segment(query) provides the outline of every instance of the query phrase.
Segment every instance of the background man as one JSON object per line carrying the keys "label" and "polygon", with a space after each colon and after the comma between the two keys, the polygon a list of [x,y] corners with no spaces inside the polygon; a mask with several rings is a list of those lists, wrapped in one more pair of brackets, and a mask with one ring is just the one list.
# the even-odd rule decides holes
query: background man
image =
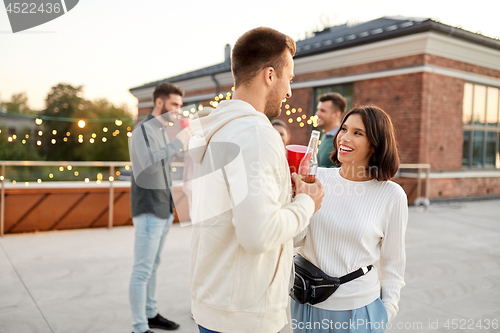
{"label": "background man", "polygon": [[288,167],[280,135],[272,126],[268,118],[280,116],[282,99],[291,97],[290,83],[293,77],[293,56],[295,52],[295,42],[289,37],[271,28],[256,28],[243,34],[235,44],[232,55],[232,71],[235,87],[233,100],[224,101],[207,117],[192,122],[192,126],[196,136],[191,139],[189,153],[195,162],[193,188],[193,236],[191,256],[191,278],[192,312],[201,332],[276,333],[287,323],[286,312],[293,253],[293,237],[306,228],[313,213],[319,208],[323,196],[322,185],[317,181],[313,184],[304,184],[297,175],[293,175],[297,194],[293,201]]}
{"label": "background man", "polygon": [[338,167],[330,161],[330,156],[333,149],[333,139],[339,127],[341,118],[346,110],[346,99],[338,93],[332,92],[334,93],[327,93],[320,96],[316,114],[318,118],[318,127],[322,127],[322,135],[320,139],[321,143],[318,150],[318,167]]}
{"label": "background man", "polygon": [[144,121],[135,126],[130,143],[130,154],[132,165],[131,205],[133,222],[135,229],[134,263],[130,286],[130,300],[133,318],[134,333],[151,332],[148,328],[159,328],[167,330],[176,330],[179,325],[163,317],[157,312],[155,292],[156,284],[156,274],[166,235],[173,220],[173,202],[171,192],[171,161],[175,155],[185,151],[192,133],[190,127],[184,129],[178,133],[175,139],[170,142],[164,126],[170,121],[174,121],[182,102],[183,91],[178,87],[169,83],[164,83],[157,86],[153,94],[154,108]]}

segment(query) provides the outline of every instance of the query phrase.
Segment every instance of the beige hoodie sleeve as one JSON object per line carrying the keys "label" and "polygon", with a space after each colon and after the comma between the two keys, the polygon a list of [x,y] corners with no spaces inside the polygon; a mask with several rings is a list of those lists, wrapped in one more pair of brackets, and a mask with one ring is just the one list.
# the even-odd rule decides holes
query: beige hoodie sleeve
{"label": "beige hoodie sleeve", "polygon": [[[233,167],[229,166],[225,168],[227,180],[232,197],[236,198],[243,193],[247,194],[234,202],[233,210],[233,221],[238,241],[247,252],[256,254],[266,252],[283,244],[290,240],[306,228],[315,209],[314,200],[305,194],[298,195],[293,202],[290,202],[291,193],[290,182],[290,176],[284,153],[282,143],[279,136],[271,126],[257,126],[250,131],[245,131],[245,137],[237,138],[243,163],[237,164]],[[244,171],[240,166],[244,164]]]}

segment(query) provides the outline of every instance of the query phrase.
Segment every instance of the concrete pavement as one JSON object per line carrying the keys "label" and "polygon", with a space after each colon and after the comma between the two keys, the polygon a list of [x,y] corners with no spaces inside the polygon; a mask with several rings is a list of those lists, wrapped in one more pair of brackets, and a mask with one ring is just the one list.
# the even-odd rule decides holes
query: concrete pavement
{"label": "concrete pavement", "polygon": [[[133,227],[121,227],[112,229],[93,229],[10,235],[0,238],[0,333],[101,332],[131,332],[131,318],[128,301],[128,285],[131,272],[133,249]],[[388,332],[500,332],[500,200],[433,204],[428,210],[421,212],[415,207],[411,207],[407,235],[407,257],[406,286],[402,291],[399,313]],[[168,318],[180,323],[181,327],[178,332],[195,333],[196,326],[190,315],[189,282],[189,252],[191,228],[174,225],[168,236],[159,270],[157,293],[160,312]],[[291,332],[286,327],[282,332]]]}

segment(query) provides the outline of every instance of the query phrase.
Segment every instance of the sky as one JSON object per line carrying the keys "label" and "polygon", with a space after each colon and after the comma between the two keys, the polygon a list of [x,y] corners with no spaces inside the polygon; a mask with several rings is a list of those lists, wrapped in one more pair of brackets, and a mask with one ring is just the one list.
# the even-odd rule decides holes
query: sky
{"label": "sky", "polygon": [[398,0],[361,0],[339,1],[335,0],[233,1],[99,0],[80,0],[76,7],[64,15],[52,21],[13,35],[5,8],[0,6],[0,100],[8,101],[14,93],[25,92],[28,96],[28,104],[33,109],[42,110],[45,105],[44,100],[51,87],[59,83],[66,83],[76,86],[83,85],[83,97],[91,100],[105,98],[117,105],[125,104],[134,115],[137,111],[137,99],[129,92],[130,88],[154,81],[219,63],[224,60],[224,46],[235,42],[245,31],[260,26],[272,27],[298,40],[303,39],[306,33],[320,29],[325,23],[331,25],[363,22],[386,16],[427,17],[452,26],[457,26],[495,38],[500,38],[500,26],[497,21],[500,10],[500,0],[422,0],[418,1]]}

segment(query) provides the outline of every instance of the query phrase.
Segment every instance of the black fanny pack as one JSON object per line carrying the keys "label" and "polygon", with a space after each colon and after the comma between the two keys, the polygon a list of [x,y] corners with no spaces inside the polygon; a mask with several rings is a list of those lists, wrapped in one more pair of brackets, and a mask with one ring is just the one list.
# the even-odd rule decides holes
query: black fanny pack
{"label": "black fanny pack", "polygon": [[295,275],[293,287],[289,295],[297,302],[301,304],[308,303],[312,305],[322,302],[329,298],[338,288],[342,284],[346,283],[364,275],[370,271],[373,267],[372,265],[358,269],[357,271],[350,273],[341,277],[331,277],[325,273],[319,268],[301,256],[297,254],[294,258]]}

